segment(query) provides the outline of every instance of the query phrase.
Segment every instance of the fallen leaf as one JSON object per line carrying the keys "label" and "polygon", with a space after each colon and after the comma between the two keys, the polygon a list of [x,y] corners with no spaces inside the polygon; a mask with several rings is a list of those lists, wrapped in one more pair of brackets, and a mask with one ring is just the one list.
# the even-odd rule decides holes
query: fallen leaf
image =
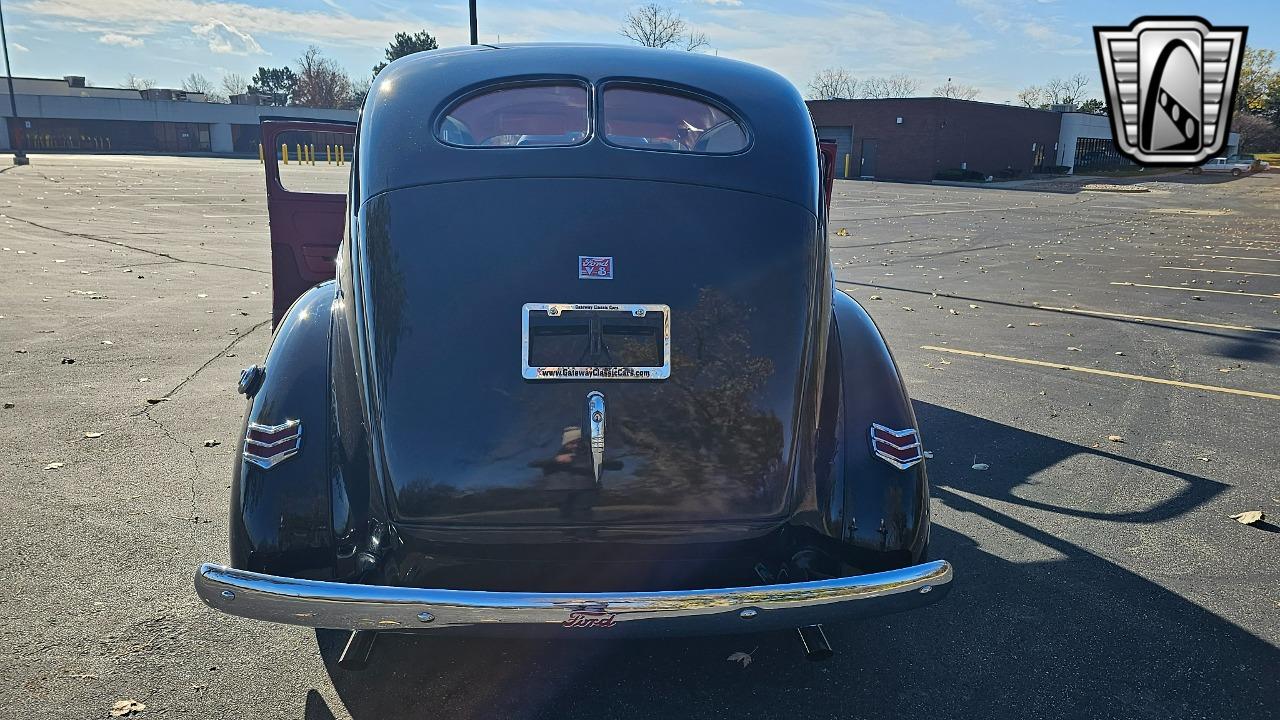
{"label": "fallen leaf", "polygon": [[101,432],[85,432],[84,435],[85,438],[94,439],[102,437],[103,433]]}
{"label": "fallen leaf", "polygon": [[957,315],[960,313],[954,309],[949,309],[949,314],[953,315]]}
{"label": "fallen leaf", "polygon": [[146,403],[153,405],[168,401],[168,398],[148,398]]}
{"label": "fallen leaf", "polygon": [[989,469],[989,464],[985,463],[974,463],[971,467],[971,469],[981,471],[985,471]]}
{"label": "fallen leaf", "polygon": [[979,306],[975,304],[969,304],[969,308],[972,309],[979,309]]}
{"label": "fallen leaf", "polygon": [[204,447],[215,447],[221,444],[219,440],[211,439],[204,441]]}
{"label": "fallen leaf", "polygon": [[934,457],[934,453],[931,451],[927,451],[927,450],[922,453],[925,459],[931,459]]}
{"label": "fallen leaf", "polygon": [[206,298],[209,296],[208,295],[204,293],[201,293],[197,294],[198,299],[199,298]]}
{"label": "fallen leaf", "polygon": [[1040,323],[1034,322],[1028,322],[1027,325],[1031,327],[1040,327],[1041,325]]}
{"label": "fallen leaf", "polygon": [[1013,328],[1016,327],[1012,324],[1008,324],[1007,323],[1006,328]]}
{"label": "fallen leaf", "polygon": [[735,652],[726,658],[727,661],[736,662],[740,662],[744,668],[748,666],[753,661],[752,654],[759,648],[755,648],[749,653],[738,651],[740,652]]}
{"label": "fallen leaf", "polygon": [[1117,356],[1123,356],[1126,354],[1122,351],[1116,351],[1114,354]]}
{"label": "fallen leaf", "polygon": [[842,227],[837,230],[836,235],[842,237],[848,237],[849,233],[846,228]]}
{"label": "fallen leaf", "polygon": [[15,407],[15,403],[11,402],[4,402],[3,405],[4,409],[11,409]]}
{"label": "fallen leaf", "polygon": [[1107,439],[1112,442],[1119,443],[1126,443],[1124,436],[1118,435],[1113,434],[1109,435]]}
{"label": "fallen leaf", "polygon": [[1073,346],[1068,346],[1067,349],[1069,351],[1081,351],[1081,348]]}
{"label": "fallen leaf", "polygon": [[51,470],[58,469],[64,466],[64,462],[52,462],[44,467],[44,470]]}
{"label": "fallen leaf", "polygon": [[115,702],[110,710],[111,717],[125,717],[145,710],[146,705],[134,699],[122,699]]}
{"label": "fallen leaf", "polygon": [[902,309],[903,311],[912,312],[913,308],[907,306],[903,306]]}
{"label": "fallen leaf", "polygon": [[64,357],[61,360],[61,364],[67,365],[69,364],[73,364],[76,362],[74,358]]}
{"label": "fallen leaf", "polygon": [[872,295],[868,298],[871,300],[880,300],[883,298],[879,295]]}
{"label": "fallen leaf", "polygon": [[1258,510],[1254,510],[1235,514],[1229,517],[1242,524],[1251,525],[1265,520],[1265,512]]}

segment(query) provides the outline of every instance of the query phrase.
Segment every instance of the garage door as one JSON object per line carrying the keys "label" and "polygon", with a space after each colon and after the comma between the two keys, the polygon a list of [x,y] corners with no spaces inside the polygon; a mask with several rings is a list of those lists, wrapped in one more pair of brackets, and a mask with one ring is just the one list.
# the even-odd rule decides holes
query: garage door
{"label": "garage door", "polygon": [[826,127],[818,126],[817,131],[819,139],[833,141],[837,143],[836,177],[844,178],[845,159],[852,151],[852,128],[848,126],[834,126]]}

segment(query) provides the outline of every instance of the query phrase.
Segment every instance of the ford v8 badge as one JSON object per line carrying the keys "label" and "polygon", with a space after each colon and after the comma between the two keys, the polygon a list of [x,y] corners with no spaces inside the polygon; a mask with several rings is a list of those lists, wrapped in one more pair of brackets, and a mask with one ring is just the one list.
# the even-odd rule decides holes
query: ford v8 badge
{"label": "ford v8 badge", "polygon": [[613,279],[613,257],[609,256],[604,257],[596,256],[579,256],[579,279]]}

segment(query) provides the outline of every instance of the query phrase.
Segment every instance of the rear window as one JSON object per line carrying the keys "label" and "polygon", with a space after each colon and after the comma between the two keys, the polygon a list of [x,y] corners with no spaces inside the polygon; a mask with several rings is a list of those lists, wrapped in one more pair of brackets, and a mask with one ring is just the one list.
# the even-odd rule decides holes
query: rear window
{"label": "rear window", "polygon": [[463,99],[444,116],[438,129],[438,136],[443,142],[466,147],[521,147],[574,145],[585,141],[588,130],[588,92],[585,86],[573,83],[510,86],[492,90]]}
{"label": "rear window", "polygon": [[746,148],[748,140],[745,130],[726,111],[704,100],[674,93],[626,86],[605,86],[601,103],[601,121],[605,139],[611,144],[631,148],[682,152],[727,154],[738,152]]}

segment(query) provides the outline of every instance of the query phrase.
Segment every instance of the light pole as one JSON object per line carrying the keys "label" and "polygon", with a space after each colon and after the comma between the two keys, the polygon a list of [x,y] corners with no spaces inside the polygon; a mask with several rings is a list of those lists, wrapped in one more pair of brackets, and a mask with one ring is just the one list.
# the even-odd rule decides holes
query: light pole
{"label": "light pole", "polygon": [[[0,4],[0,45],[3,49],[8,90],[14,126],[17,128],[18,116],[11,69],[3,20],[2,4]],[[21,140],[23,133],[19,130],[14,133],[14,152],[13,165],[29,165],[29,160],[21,146]]]}
{"label": "light pole", "polygon": [[470,44],[474,46],[478,44],[477,6],[477,0],[469,0],[470,30]]}

